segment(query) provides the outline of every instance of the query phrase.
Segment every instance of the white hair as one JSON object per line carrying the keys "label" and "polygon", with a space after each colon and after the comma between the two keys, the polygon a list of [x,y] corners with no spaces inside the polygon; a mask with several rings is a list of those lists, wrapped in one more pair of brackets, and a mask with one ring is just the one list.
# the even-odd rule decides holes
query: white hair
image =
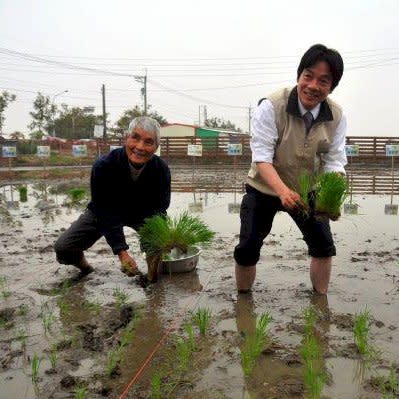
{"label": "white hair", "polygon": [[140,116],[135,118],[130,122],[127,133],[128,135],[131,134],[133,130],[137,127],[141,128],[142,129],[147,132],[153,133],[157,147],[159,146],[160,142],[160,126],[158,122],[154,119],[150,117],[146,116]]}

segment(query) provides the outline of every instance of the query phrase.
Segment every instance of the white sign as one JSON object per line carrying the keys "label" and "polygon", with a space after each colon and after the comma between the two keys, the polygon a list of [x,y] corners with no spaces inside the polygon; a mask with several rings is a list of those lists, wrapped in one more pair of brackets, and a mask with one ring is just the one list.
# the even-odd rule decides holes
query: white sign
{"label": "white sign", "polygon": [[3,146],[2,149],[2,157],[7,158],[13,158],[17,156],[16,146]]}
{"label": "white sign", "polygon": [[386,145],[386,156],[399,156],[399,145]]}
{"label": "white sign", "polygon": [[40,157],[47,158],[45,157],[50,157],[50,146],[37,146],[37,156]]}
{"label": "white sign", "polygon": [[87,146],[85,145],[72,145],[72,155],[75,157],[82,157],[87,156]]}
{"label": "white sign", "polygon": [[227,151],[228,155],[242,155],[242,144],[234,144],[230,143],[229,145],[228,143]]}
{"label": "white sign", "polygon": [[345,150],[346,156],[358,156],[359,154],[359,145],[345,145]]}
{"label": "white sign", "polygon": [[103,125],[95,125],[94,127],[94,131],[93,136],[96,138],[101,138],[103,137],[103,133],[104,129]]}
{"label": "white sign", "polygon": [[187,155],[190,156],[194,156],[201,157],[202,155],[202,145],[190,144],[187,147]]}
{"label": "white sign", "polygon": [[123,146],[119,145],[110,145],[110,151],[112,151],[119,148],[123,148]]}

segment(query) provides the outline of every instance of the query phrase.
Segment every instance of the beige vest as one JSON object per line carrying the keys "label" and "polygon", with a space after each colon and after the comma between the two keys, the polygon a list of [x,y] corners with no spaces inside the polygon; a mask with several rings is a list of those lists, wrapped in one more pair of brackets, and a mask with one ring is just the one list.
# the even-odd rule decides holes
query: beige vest
{"label": "beige vest", "polygon": [[[336,103],[329,99],[321,103],[320,113],[314,122],[308,134],[306,134],[305,126],[299,110],[296,87],[292,89],[286,88],[274,93],[268,97],[274,108],[278,137],[273,160],[273,165],[283,182],[292,190],[299,192],[299,179],[301,174],[305,173],[311,175],[322,171],[322,164],[320,154],[328,152],[337,128],[342,116],[342,110]],[[247,183],[263,193],[276,196],[275,192],[261,178],[257,170],[256,163],[252,163],[247,179]]]}

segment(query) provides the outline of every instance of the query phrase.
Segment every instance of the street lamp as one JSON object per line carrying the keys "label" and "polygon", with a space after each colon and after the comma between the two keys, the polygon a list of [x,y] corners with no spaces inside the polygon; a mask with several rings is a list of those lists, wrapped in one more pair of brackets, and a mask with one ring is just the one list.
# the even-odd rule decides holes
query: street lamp
{"label": "street lamp", "polygon": [[55,106],[54,102],[56,97],[58,97],[58,96],[68,92],[70,90],[66,89],[54,95],[53,94],[52,100],[52,104],[54,108],[53,117],[52,116],[53,122],[53,127],[52,136],[55,137]]}

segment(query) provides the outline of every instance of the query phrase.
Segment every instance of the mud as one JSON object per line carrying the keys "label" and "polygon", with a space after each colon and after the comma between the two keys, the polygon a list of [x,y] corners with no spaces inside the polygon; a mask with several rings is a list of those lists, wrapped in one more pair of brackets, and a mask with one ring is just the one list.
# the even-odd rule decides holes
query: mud
{"label": "mud", "polygon": [[[307,395],[303,377],[304,365],[299,352],[304,332],[303,309],[313,305],[317,311],[315,333],[323,352],[320,366],[328,375],[322,398],[380,398],[391,367],[398,373],[399,345],[398,315],[399,289],[399,230],[398,215],[384,215],[384,205],[390,202],[390,197],[362,196],[353,198],[359,205],[359,215],[344,215],[332,224],[338,255],[334,260],[333,273],[328,296],[314,295],[309,281],[306,248],[296,227],[285,214],[277,214],[272,232],[263,248],[252,295],[236,295],[232,252],[237,240],[239,217],[228,204],[240,202],[239,194],[196,193],[196,202],[201,201],[203,212],[199,214],[217,233],[214,243],[202,251],[197,270],[191,273],[161,276],[157,284],[145,286],[142,276],[128,277],[120,272],[119,262],[102,238],[86,254],[96,272],[82,277],[74,268],[57,264],[51,248],[55,239],[79,215],[86,202],[71,203],[65,194],[69,188],[80,186],[81,180],[63,184],[39,182],[28,186],[28,202],[20,202],[17,189],[8,185],[1,187],[0,245],[0,370],[1,398],[75,398],[77,390],[86,388],[88,398],[119,398],[124,391],[127,398],[151,398],[151,377],[158,370],[164,389],[163,398],[303,398]],[[241,362],[241,353],[246,338],[255,331],[256,317],[267,310],[272,316],[269,344],[264,348],[250,376],[245,378]],[[186,370],[182,371],[179,365],[177,337],[188,337],[184,325],[198,307],[208,307],[212,313],[210,331],[204,338],[195,330],[195,348]],[[367,363],[358,352],[352,334],[354,315],[368,308],[372,317],[369,340],[380,352],[379,357]],[[172,216],[195,202],[192,193],[172,194]],[[125,229],[129,244],[142,272],[146,272],[144,259],[139,251],[137,236],[131,229]],[[37,383],[32,383],[32,359],[36,353],[41,359]],[[56,352],[56,366],[52,366],[50,358]],[[136,374],[138,378],[126,389]],[[137,374],[148,359],[148,364]]]}

